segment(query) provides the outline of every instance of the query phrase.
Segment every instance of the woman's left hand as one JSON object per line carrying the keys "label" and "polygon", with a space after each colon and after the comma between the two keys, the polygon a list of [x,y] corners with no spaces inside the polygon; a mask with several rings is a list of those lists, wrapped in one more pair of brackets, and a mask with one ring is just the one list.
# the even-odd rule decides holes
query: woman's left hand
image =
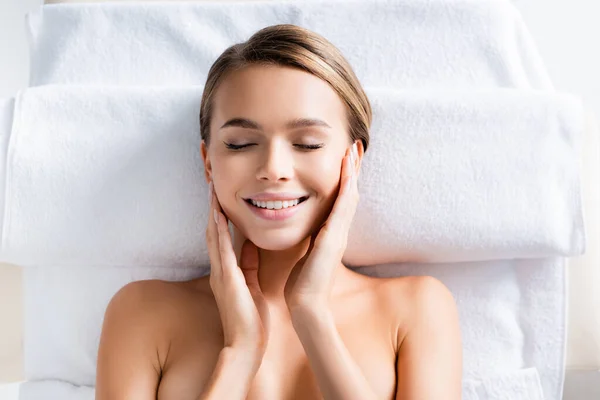
{"label": "woman's left hand", "polygon": [[330,293],[334,282],[336,271],[340,264],[347,245],[348,232],[355,213],[359,198],[357,184],[356,162],[359,153],[355,142],[346,152],[342,165],[339,192],[331,212],[327,220],[316,233],[312,235],[309,247],[304,257],[299,260],[291,271],[284,289],[285,300],[289,310],[327,307]]}

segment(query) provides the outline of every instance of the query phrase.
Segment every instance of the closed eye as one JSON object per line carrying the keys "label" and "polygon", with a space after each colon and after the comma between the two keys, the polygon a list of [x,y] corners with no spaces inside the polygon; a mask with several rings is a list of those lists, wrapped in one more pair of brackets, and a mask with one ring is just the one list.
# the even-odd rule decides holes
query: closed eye
{"label": "closed eye", "polygon": [[240,145],[230,144],[232,143],[225,143],[224,141],[224,143],[228,149],[235,150],[237,150],[254,145],[253,143]]}
{"label": "closed eye", "polygon": [[303,149],[309,150],[313,150],[318,149],[323,147],[323,144],[316,144],[314,145],[294,145],[296,146]]}
{"label": "closed eye", "polygon": [[[228,149],[234,150],[238,150],[255,145],[257,144],[253,143],[252,143],[240,145],[233,144],[224,142],[224,143]],[[297,144],[293,146],[306,150],[315,150],[323,147],[323,144],[305,145]]]}

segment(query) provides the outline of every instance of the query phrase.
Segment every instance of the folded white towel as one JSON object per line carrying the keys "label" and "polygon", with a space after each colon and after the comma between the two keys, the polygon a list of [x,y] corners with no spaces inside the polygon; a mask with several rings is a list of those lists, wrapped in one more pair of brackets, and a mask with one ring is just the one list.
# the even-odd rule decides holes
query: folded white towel
{"label": "folded white towel", "polygon": [[[504,260],[454,264],[393,264],[356,268],[358,272],[377,277],[419,275],[429,275],[440,279],[451,291],[457,303],[460,319],[463,348],[463,379],[470,383],[473,393],[480,395],[484,390],[491,393],[494,387],[512,388],[510,374],[499,383],[497,378],[526,367],[537,367],[543,387],[548,399],[559,400],[562,383],[566,331],[565,308],[565,260],[555,259]],[[207,268],[126,267],[88,268],[84,265],[72,267],[45,266],[24,268],[25,317],[24,322],[25,375],[28,380],[57,379],[76,385],[94,385],[99,341],[105,307],[116,291],[131,281],[146,279],[159,279],[173,281],[189,280],[207,274]],[[538,397],[469,397],[474,400],[534,400]],[[41,397],[22,398],[22,400],[36,399]]]}
{"label": "folded white towel", "polygon": [[[580,101],[570,95],[503,89],[462,92],[395,91],[366,88],[374,109],[371,146],[366,153],[359,182],[361,199],[351,231],[344,261],[351,266],[409,261],[439,262],[577,255],[583,252],[585,242],[579,189],[578,140],[583,127]],[[16,100],[16,111],[8,151],[5,214],[0,259],[20,265],[159,266],[183,267],[209,264],[204,238],[207,209],[197,118],[202,88],[140,88],[47,86],[20,91]]]}
{"label": "folded white towel", "polygon": [[281,0],[244,2],[169,2],[46,5],[29,16],[31,67],[31,86],[53,83],[82,83],[132,85],[191,85],[204,84],[209,67],[223,50],[234,43],[245,41],[254,33],[265,26],[283,23],[295,24],[319,33],[339,48],[350,62],[362,83],[367,86],[390,86],[398,88],[483,87],[511,87],[551,89],[552,84],[531,37],[520,15],[509,0],[420,0],[330,1],[313,2]]}

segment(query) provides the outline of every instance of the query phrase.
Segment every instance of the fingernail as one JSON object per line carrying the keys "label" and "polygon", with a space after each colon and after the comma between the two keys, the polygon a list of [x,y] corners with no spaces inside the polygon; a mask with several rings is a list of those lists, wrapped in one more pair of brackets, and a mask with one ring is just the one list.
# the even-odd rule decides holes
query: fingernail
{"label": "fingernail", "polygon": [[213,209],[213,213],[214,219],[216,224],[218,225],[218,218],[217,211]]}
{"label": "fingernail", "polygon": [[357,148],[357,144],[358,143],[354,142],[352,148],[352,149],[354,160],[355,163],[358,157],[357,151],[358,152]]}

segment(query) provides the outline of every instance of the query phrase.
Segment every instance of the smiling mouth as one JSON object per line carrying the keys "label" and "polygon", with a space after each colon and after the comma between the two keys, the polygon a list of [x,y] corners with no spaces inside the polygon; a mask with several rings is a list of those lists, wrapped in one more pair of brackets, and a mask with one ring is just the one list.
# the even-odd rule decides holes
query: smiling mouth
{"label": "smiling mouth", "polygon": [[287,208],[285,205],[290,203],[293,201],[267,201],[261,202],[259,203],[267,205],[264,207],[253,204],[252,200],[248,199],[244,199],[245,202],[254,207],[258,209],[265,210],[270,210],[274,211],[285,210],[291,208],[293,208],[307,200],[310,196],[306,196],[299,198],[298,203],[293,205],[287,205]]}

